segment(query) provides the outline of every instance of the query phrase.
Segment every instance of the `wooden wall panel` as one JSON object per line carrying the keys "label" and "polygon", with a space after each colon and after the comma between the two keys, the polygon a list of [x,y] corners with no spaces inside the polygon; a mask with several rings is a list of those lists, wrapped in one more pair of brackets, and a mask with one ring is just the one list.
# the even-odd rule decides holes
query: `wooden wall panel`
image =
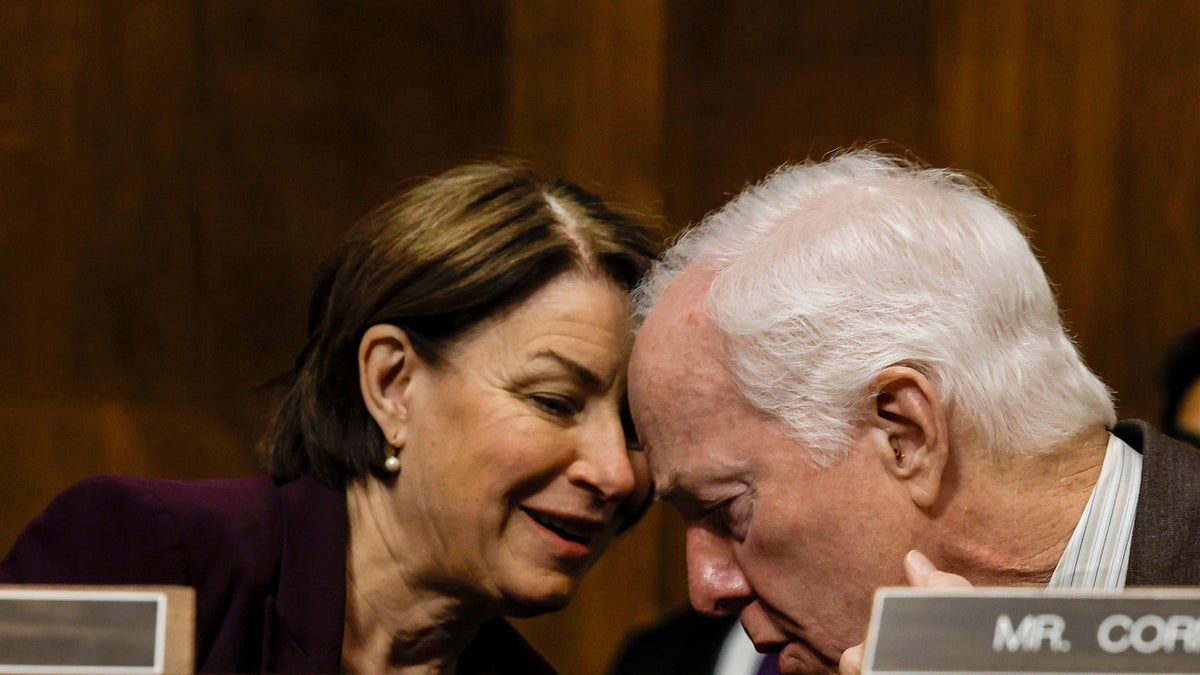
{"label": "wooden wall panel", "polygon": [[[243,392],[289,365],[300,341],[313,272],[320,257],[352,222],[415,176],[431,174],[468,159],[495,154],[504,144],[504,119],[495,113],[505,105],[503,7],[500,2],[463,3],[456,12],[447,12],[441,2],[405,2],[402,13],[390,2],[320,3],[199,3],[198,28],[203,29],[206,65],[202,114],[208,126],[202,175],[204,188],[203,243],[211,262],[206,269],[206,296],[216,302],[208,312],[222,323],[211,334],[222,383],[236,381]],[[255,434],[262,424],[262,410],[220,395],[213,402],[246,434]]]}
{"label": "wooden wall panel", "polygon": [[[1128,288],[1117,324],[1123,327],[1119,352],[1097,365],[1115,387],[1125,413],[1154,419],[1161,404],[1159,390],[1151,375],[1166,345],[1181,333],[1200,325],[1200,114],[1200,6],[1195,2],[1124,3],[1118,20],[1123,38],[1117,114],[1121,133],[1114,170],[1118,177],[1114,206],[1123,237],[1114,245],[1117,264],[1125,268]],[[1110,325],[1097,330],[1113,330]]]}
{"label": "wooden wall panel", "polygon": [[509,71],[508,148],[516,155],[529,159],[548,173],[565,176],[600,190],[603,196],[640,208],[653,215],[661,202],[664,75],[663,69],[664,3],[660,0],[589,0],[567,4],[550,0],[511,0],[508,24]]}
{"label": "wooden wall panel", "polygon": [[931,44],[927,2],[844,2],[836,0],[755,3],[752,8],[736,0],[707,0],[669,3],[665,133],[667,151],[666,212],[675,225],[691,223],[782,163],[821,157],[832,150],[872,141],[892,141],[894,150],[908,149],[931,161],[938,159],[934,121],[933,83],[929,68]]}
{"label": "wooden wall panel", "polygon": [[[598,191],[602,195],[652,214],[661,208],[664,3],[657,0],[592,0],[564,3],[553,0],[512,0],[509,21],[510,85],[509,144],[514,154],[527,158],[546,173],[563,175]],[[585,579],[571,605],[562,612],[516,623],[521,631],[563,674],[600,675],[623,637],[631,628],[654,619],[664,606],[659,594],[669,578],[679,578],[678,570],[662,568],[659,546],[672,515],[657,504],[636,528],[617,542]]]}
{"label": "wooden wall panel", "polygon": [[[1124,415],[1154,417],[1158,403],[1153,372],[1166,341],[1200,321],[1200,62],[1200,6],[1190,0],[1069,2],[1065,0],[769,1],[752,5],[726,0],[585,1],[507,0],[448,4],[432,0],[228,3],[205,0],[16,0],[0,3],[0,411],[6,471],[0,473],[0,549],[51,495],[85,474],[116,472],[188,477],[228,475],[254,470],[249,453],[269,402],[254,386],[287,366],[300,341],[312,269],[342,230],[406,180],[479,155],[514,154],[684,226],[778,165],[865,141],[887,139],[927,160],[981,174],[1027,220],[1089,361],[1117,390]],[[658,507],[593,572],[570,610],[520,625],[565,673],[599,674],[625,630],[686,599],[679,517]]]}
{"label": "wooden wall panel", "polygon": [[1010,0],[1001,3],[939,2],[935,18],[938,126],[946,132],[941,145],[954,164],[981,174],[995,187],[1001,200],[1023,216],[1059,290],[1061,304],[1090,365],[1116,390],[1121,416],[1157,419],[1160,398],[1155,377],[1158,364],[1167,342],[1200,322],[1200,176],[1196,157],[1200,142],[1196,113],[1200,106],[1200,49],[1194,37],[1200,26],[1200,6],[1190,2],[1033,2]]}
{"label": "wooden wall panel", "polygon": [[301,345],[307,300],[316,263],[342,230],[411,176],[438,171],[466,158],[494,154],[504,143],[504,40],[501,2],[470,3],[452,14],[433,0],[407,2],[402,13],[389,2],[300,2],[246,3],[60,0],[0,2],[0,345],[0,418],[8,423],[1,453],[12,460],[0,477],[0,550],[52,495],[85,474],[111,472],[200,477],[246,473],[256,468],[250,452],[270,403],[255,387],[285,368]]}

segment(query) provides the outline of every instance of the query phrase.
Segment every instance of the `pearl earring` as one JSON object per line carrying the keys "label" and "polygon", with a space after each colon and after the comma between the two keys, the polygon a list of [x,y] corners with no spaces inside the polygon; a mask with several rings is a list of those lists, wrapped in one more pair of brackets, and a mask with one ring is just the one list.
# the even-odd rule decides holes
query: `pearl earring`
{"label": "pearl earring", "polygon": [[401,467],[401,464],[397,453],[393,453],[388,455],[384,462],[384,468],[391,473],[398,473]]}

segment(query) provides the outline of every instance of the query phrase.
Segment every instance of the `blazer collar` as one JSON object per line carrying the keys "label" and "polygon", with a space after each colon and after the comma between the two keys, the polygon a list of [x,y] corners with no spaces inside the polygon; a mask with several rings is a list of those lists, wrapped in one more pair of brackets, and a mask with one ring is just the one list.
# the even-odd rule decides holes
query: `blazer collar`
{"label": "blazer collar", "polygon": [[1200,450],[1165,436],[1143,421],[1126,421],[1118,425],[1111,431],[1143,454],[1142,478],[1132,540],[1126,586],[1200,585],[1200,558],[1197,554],[1197,542],[1200,538],[1200,489]]}
{"label": "blazer collar", "polygon": [[348,532],[345,492],[329,488],[312,476],[306,475],[280,488],[282,506],[283,536],[279,577],[273,612],[268,608],[264,630],[265,646],[264,659],[273,657],[273,668],[282,671],[309,672],[338,672],[341,667],[341,649],[344,627],[346,565],[345,561]]}

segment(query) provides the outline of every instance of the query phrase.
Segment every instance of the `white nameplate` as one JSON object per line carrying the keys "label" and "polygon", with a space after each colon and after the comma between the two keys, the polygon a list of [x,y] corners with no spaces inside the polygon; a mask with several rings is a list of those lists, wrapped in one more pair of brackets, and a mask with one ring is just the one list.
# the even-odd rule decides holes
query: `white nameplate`
{"label": "white nameplate", "polygon": [[1007,673],[1139,674],[1200,673],[1200,588],[1135,589],[1113,592],[1003,588],[947,589],[883,588],[876,591],[862,673],[884,674]]}
{"label": "white nameplate", "polygon": [[[191,615],[194,595],[191,590],[174,588],[129,590],[125,587],[38,587],[4,586],[0,588],[0,673],[59,673],[73,675],[126,673],[133,674],[163,674],[171,664],[191,672],[191,645],[187,644],[178,665],[168,657],[168,620],[175,622],[176,613],[183,612],[188,643],[191,639]],[[169,596],[176,601],[168,608]]]}

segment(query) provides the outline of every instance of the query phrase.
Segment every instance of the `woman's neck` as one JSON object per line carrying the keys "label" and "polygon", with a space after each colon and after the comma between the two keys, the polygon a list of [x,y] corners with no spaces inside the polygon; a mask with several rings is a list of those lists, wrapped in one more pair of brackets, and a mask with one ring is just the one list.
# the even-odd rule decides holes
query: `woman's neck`
{"label": "woman's neck", "polygon": [[402,524],[397,521],[390,490],[377,479],[370,477],[353,483],[346,489],[350,535],[347,556],[345,626],[342,653],[343,665],[348,672],[454,673],[458,657],[470,642],[481,624],[491,616],[483,604],[472,604],[432,587],[425,580],[434,576],[436,570],[421,569],[428,564],[419,543],[405,541]]}

